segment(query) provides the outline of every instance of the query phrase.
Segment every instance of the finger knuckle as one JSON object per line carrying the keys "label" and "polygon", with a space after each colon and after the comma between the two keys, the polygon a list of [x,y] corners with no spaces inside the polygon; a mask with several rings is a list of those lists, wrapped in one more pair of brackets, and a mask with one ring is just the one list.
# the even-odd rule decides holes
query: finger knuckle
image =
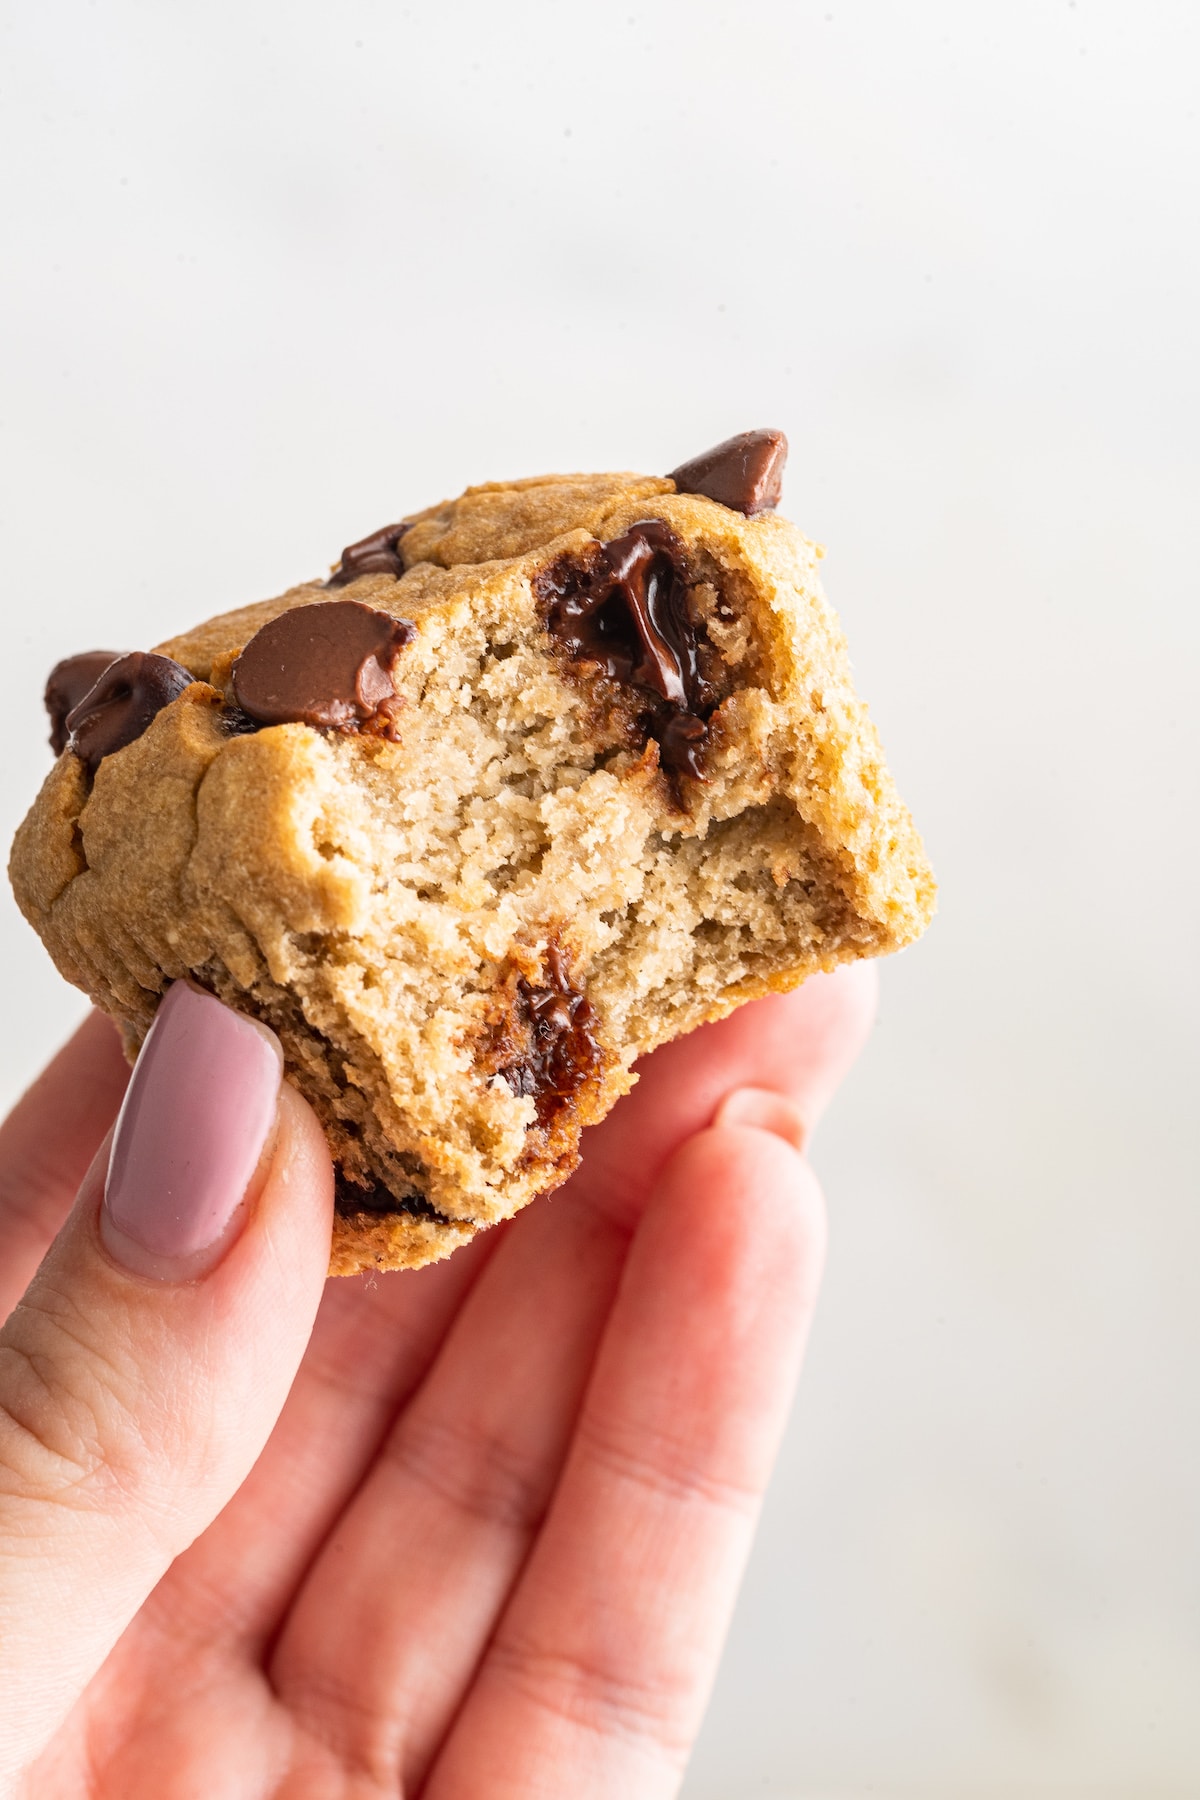
{"label": "finger knuckle", "polygon": [[466,1515],[523,1534],[533,1529],[542,1517],[546,1502],[545,1483],[536,1466],[498,1431],[476,1428],[472,1430],[432,1416],[420,1420],[410,1415],[388,1449],[392,1462],[441,1499]]}
{"label": "finger knuckle", "polygon": [[641,1421],[627,1426],[591,1413],[581,1421],[577,1445],[603,1474],[649,1498],[674,1505],[695,1503],[706,1508],[741,1515],[752,1515],[761,1499],[759,1485],[719,1472],[710,1446],[702,1446],[693,1438],[672,1435]]}
{"label": "finger knuckle", "polygon": [[0,1350],[0,1477],[9,1496],[81,1507],[107,1504],[115,1492],[135,1488],[146,1447],[127,1393],[128,1379],[117,1358],[106,1354],[67,1295],[42,1292],[37,1305],[22,1303],[7,1324]]}
{"label": "finger knuckle", "polygon": [[698,1685],[693,1669],[661,1665],[653,1670],[639,1663],[635,1674],[584,1648],[555,1647],[511,1638],[497,1640],[492,1653],[492,1670],[523,1699],[589,1735],[622,1739],[680,1766],[686,1759],[694,1732]]}

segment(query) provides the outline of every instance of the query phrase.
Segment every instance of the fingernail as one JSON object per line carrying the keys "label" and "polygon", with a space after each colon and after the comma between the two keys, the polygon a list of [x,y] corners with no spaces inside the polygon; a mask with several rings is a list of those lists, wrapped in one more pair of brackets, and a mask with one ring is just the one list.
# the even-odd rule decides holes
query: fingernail
{"label": "fingernail", "polygon": [[794,1103],[774,1091],[753,1087],[745,1087],[732,1091],[719,1105],[713,1120],[714,1126],[741,1126],[767,1131],[791,1143],[799,1152],[804,1150],[808,1134],[805,1120]]}
{"label": "fingernail", "polygon": [[176,981],[167,992],[143,1044],[116,1124],[101,1215],[101,1236],[114,1260],[141,1273],[174,1280],[192,1278],[215,1266],[239,1232],[246,1214],[249,1190],[274,1128],[282,1071],[282,1053],[275,1034],[185,981]]}

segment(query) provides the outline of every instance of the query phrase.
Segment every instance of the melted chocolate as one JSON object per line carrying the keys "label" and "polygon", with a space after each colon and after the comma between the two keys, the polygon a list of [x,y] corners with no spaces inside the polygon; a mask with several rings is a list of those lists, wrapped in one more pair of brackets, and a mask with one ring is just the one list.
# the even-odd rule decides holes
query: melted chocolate
{"label": "melted chocolate", "polygon": [[749,516],[775,508],[778,504],[789,445],[783,431],[764,429],[745,432],[726,440],[669,472],[678,492],[702,495]]}
{"label": "melted chocolate", "polygon": [[382,573],[397,577],[404,573],[404,562],[398,547],[400,539],[408,528],[407,521],[384,527],[343,549],[339,563],[325,585],[330,588],[343,586],[367,574]]}
{"label": "melted chocolate", "polygon": [[276,616],[251,639],[233,667],[232,684],[238,709],[257,725],[275,725],[289,722],[394,737],[399,704],[392,676],[397,655],[416,637],[416,626],[355,601],[329,601],[300,606]]}
{"label": "melted chocolate", "polygon": [[513,1026],[526,1043],[518,1057],[502,1064],[498,1070],[514,1093],[535,1099],[537,1123],[544,1126],[598,1069],[602,1054],[592,1029],[595,1019],[594,1009],[570,983],[565,957],[557,947],[551,947],[546,954],[545,985],[535,986],[523,977],[516,984]]}
{"label": "melted chocolate", "polygon": [[94,774],[103,758],[122,749],[141,736],[157,714],[197,679],[180,665],[167,657],[151,653],[134,652],[111,662],[66,718],[67,747]]}
{"label": "melted chocolate", "polygon": [[335,1163],[335,1211],[344,1218],[363,1213],[381,1216],[400,1215],[449,1223],[422,1195],[412,1193],[398,1198],[378,1177],[365,1185],[352,1180]]}
{"label": "melted chocolate", "polygon": [[51,722],[50,744],[55,756],[60,755],[67,745],[66,719],[68,715],[90,691],[103,673],[122,653],[110,650],[82,653],[63,659],[54,666],[46,682],[44,703]]}
{"label": "melted chocolate", "polygon": [[704,781],[701,754],[707,738],[707,719],[716,705],[716,696],[700,669],[700,639],[688,607],[688,583],[680,540],[663,521],[651,519],[636,523],[624,536],[605,545],[590,562],[566,557],[538,577],[537,590],[546,603],[548,630],[582,672],[595,671],[645,692],[644,731],[659,742],[661,766],[674,775],[685,773]]}
{"label": "melted chocolate", "polygon": [[252,735],[261,729],[259,722],[253,719],[235,703],[227,704],[220,710],[219,719],[222,728],[227,736]]}
{"label": "melted chocolate", "polygon": [[659,741],[661,766],[675,773],[685,772],[701,782],[708,779],[703,769],[702,754],[708,740],[708,729],[706,721],[692,712],[675,712],[664,724]]}

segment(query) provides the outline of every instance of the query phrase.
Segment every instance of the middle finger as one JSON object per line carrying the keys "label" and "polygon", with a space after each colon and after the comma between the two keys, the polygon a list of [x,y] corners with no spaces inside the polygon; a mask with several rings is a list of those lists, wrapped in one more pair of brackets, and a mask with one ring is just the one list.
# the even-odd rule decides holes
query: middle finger
{"label": "middle finger", "polygon": [[[708,1123],[718,1102],[732,1086],[759,1085],[788,1093],[811,1124],[863,1040],[873,1004],[873,970],[860,966],[813,978],[795,993],[760,1001],[655,1053],[643,1065],[642,1079],[602,1125],[585,1134],[585,1163],[567,1187],[508,1226],[483,1234],[444,1263],[416,1272],[330,1281],[306,1358],[274,1433],[246,1484],[217,1521],[175,1565],[151,1602],[176,1639],[201,1639],[234,1628],[251,1649],[275,1635],[300,1581],[366,1476],[398,1410],[415,1393],[479,1274],[514,1229],[529,1235],[534,1219],[546,1212],[560,1228],[563,1215],[594,1208],[627,1234],[657,1171],[680,1140]],[[539,1281],[510,1295],[519,1311],[543,1285]],[[477,1382],[494,1379],[495,1365],[484,1346]],[[388,1606],[396,1603],[393,1589],[384,1583]]]}
{"label": "middle finger", "polygon": [[717,1102],[732,1086],[773,1086],[812,1120],[866,1028],[862,984],[842,980],[752,1008],[652,1059],[638,1093],[649,1097],[638,1119],[626,1101],[592,1137],[610,1134],[606,1158],[588,1156],[569,1188],[516,1220],[449,1333],[435,1363],[313,1568],[272,1658],[272,1675],[280,1691],[349,1756],[364,1755],[375,1780],[417,1783],[464,1690],[548,1503],[637,1218],[655,1173],[679,1138],[708,1123]]}

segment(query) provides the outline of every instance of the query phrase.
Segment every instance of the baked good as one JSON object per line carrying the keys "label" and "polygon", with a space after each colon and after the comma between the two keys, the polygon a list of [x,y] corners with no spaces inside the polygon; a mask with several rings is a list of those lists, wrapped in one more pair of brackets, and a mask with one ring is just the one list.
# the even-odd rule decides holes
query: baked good
{"label": "baked good", "polygon": [[218,616],[143,653],[92,652],[58,666],[46,694],[60,755],[14,842],[10,871],[18,901],[64,975],[122,1023],[133,1051],[169,982],[187,975],[279,1033],[291,1078],[322,1117],[339,1171],[333,1272],[416,1266],[442,1256],[564,1179],[578,1162],[580,1133],[632,1085],[634,1060],[665,1040],[841,961],[895,950],[918,936],[933,911],[933,877],[851,680],[842,635],[816,578],[821,551],[774,512],[786,445],[780,432],[746,433],[667,476],[567,475],[480,486],[350,545],[329,578]]}

